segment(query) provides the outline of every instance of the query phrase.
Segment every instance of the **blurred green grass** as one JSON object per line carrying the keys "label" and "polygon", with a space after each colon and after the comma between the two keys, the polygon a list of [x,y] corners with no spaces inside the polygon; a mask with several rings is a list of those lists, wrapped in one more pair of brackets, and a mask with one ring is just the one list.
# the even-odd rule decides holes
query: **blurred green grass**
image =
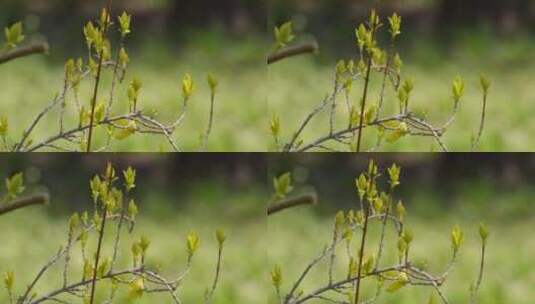
{"label": "blurred green grass", "polygon": [[[139,103],[140,108],[149,111],[156,109],[160,120],[169,123],[175,120],[182,106],[181,79],[186,72],[194,77],[196,88],[183,126],[176,131],[174,138],[181,149],[187,151],[198,151],[200,143],[200,135],[206,131],[210,102],[206,75],[211,71],[220,81],[216,98],[214,124],[208,147],[210,151],[264,151],[266,146],[265,131],[266,76],[263,51],[263,42],[260,36],[241,38],[231,37],[219,30],[191,31],[188,39],[179,45],[153,36],[143,38],[131,52],[131,63],[123,86],[117,89],[114,112],[119,113],[128,107],[126,93],[128,82],[136,76],[144,83]],[[79,51],[58,50],[52,46],[51,52],[55,60],[48,60],[41,56],[26,58],[2,65],[0,76],[0,113],[9,117],[11,138],[18,140],[34,118],[63,87],[63,63],[66,58],[79,56]],[[163,136],[138,135],[122,141],[113,142],[109,150],[116,151],[170,151],[171,147]],[[32,136],[34,142],[47,138],[59,130],[59,115],[56,110],[51,116],[43,120]],[[81,103],[87,108],[90,102],[93,80],[83,82],[80,92]],[[70,94],[66,122],[77,127],[78,117]],[[105,76],[99,99],[108,100],[111,76],[109,71]],[[104,143],[106,131],[102,128],[96,132],[97,147]],[[78,50],[83,44],[80,36],[80,46],[72,49]]]}
{"label": "blurred green grass", "polygon": [[[152,241],[148,251],[147,264],[153,267],[161,267],[163,275],[169,278],[177,275],[183,270],[187,256],[185,240],[187,234],[192,230],[196,231],[201,239],[201,245],[194,258],[190,274],[178,291],[184,303],[203,303],[204,290],[212,283],[217,253],[217,243],[215,239],[215,230],[223,227],[228,237],[225,245],[220,284],[214,299],[214,303],[257,303],[260,299],[264,300],[267,296],[266,286],[263,281],[266,259],[264,238],[266,225],[264,214],[265,211],[257,201],[259,189],[248,193],[234,194],[230,192],[221,192],[216,198],[211,195],[197,195],[182,199],[177,209],[177,199],[157,192],[140,199],[140,212],[137,225],[132,236],[123,232],[117,269],[123,269],[131,263],[130,248],[133,240],[145,234]],[[55,212],[50,214],[46,208],[31,208],[3,216],[0,221],[1,236],[0,265],[0,272],[14,270],[16,278],[15,284],[17,292],[22,291],[39,270],[54,254],[65,241],[68,215]],[[56,266],[50,270],[37,287],[36,291],[43,292],[60,287],[62,268]],[[70,274],[71,279],[80,277],[83,264],[79,252],[79,244],[74,251]],[[146,295],[134,303],[170,303],[169,296],[163,295]],[[111,256],[111,245],[115,234],[113,226],[108,226],[109,233],[105,239],[104,256]],[[106,282],[99,285],[98,299],[104,300],[110,289]],[[127,287],[121,287],[117,299],[117,303],[133,303],[126,298]],[[5,288],[0,289],[0,303],[7,303]],[[95,250],[95,235],[89,242],[90,253]],[[201,187],[193,193],[202,194]]]}
{"label": "blurred green grass", "polygon": [[[488,246],[485,274],[479,297],[481,303],[491,304],[508,303],[530,303],[535,296],[535,292],[532,287],[535,283],[533,254],[535,250],[535,243],[530,240],[535,215],[532,211],[524,212],[522,217],[501,214],[504,205],[516,204],[521,208],[527,208],[530,193],[522,190],[517,191],[525,196],[521,202],[514,193],[500,195],[500,202],[489,201],[483,206],[472,206],[472,199],[479,188],[461,189],[459,193],[465,193],[467,197],[463,204],[454,204],[441,205],[441,199],[431,192],[427,192],[415,200],[405,200],[413,204],[407,205],[408,216],[406,223],[415,236],[411,250],[412,261],[425,262],[430,272],[441,273],[451,257],[450,232],[453,225],[459,224],[464,231],[465,240],[456,265],[445,285],[444,290],[451,303],[469,303],[469,285],[477,278],[480,254],[478,227],[479,221],[485,221],[491,230]],[[332,226],[335,212],[319,214],[312,209],[300,209],[279,214],[268,219],[268,258],[270,267],[281,264],[283,273],[283,290],[287,291],[310,261],[319,255],[321,251],[332,239]],[[383,293],[380,303],[426,303],[431,290],[427,288],[417,287],[407,287],[393,294]],[[303,285],[305,292],[324,286],[327,279],[326,273],[327,265],[324,261],[305,281]],[[395,262],[397,251],[395,238],[391,233],[387,239],[386,255],[382,265]],[[340,250],[338,262],[335,267],[339,278],[346,276],[347,260],[342,246]],[[373,228],[369,244],[377,244],[379,231],[377,222]],[[364,286],[365,298],[369,298],[375,290],[375,285],[367,282]],[[273,287],[269,299],[269,303],[276,303]],[[321,199],[321,205],[329,205],[328,199]],[[357,248],[357,234],[353,240],[353,248]],[[376,246],[371,246],[369,250],[377,251]],[[310,303],[324,303],[318,300]]]}
{"label": "blurred green grass", "polygon": [[[532,101],[535,85],[531,72],[535,66],[532,54],[535,49],[534,35],[520,33],[511,37],[499,37],[483,30],[467,30],[456,34],[454,38],[441,40],[425,37],[417,37],[409,33],[409,41],[403,43],[400,53],[404,62],[403,76],[414,80],[415,86],[411,100],[414,112],[424,113],[428,119],[438,125],[445,122],[452,110],[451,83],[458,74],[466,80],[466,93],[461,102],[461,108],[456,120],[444,137],[445,142],[452,151],[466,151],[470,149],[471,137],[478,131],[482,100],[479,79],[481,73],[485,74],[493,81],[489,98],[485,130],[480,146],[480,151],[532,151],[535,147],[535,142],[530,136],[535,130],[535,125],[530,115],[535,112],[535,105]],[[333,52],[333,45],[324,45],[325,51],[317,58],[309,56],[291,59],[269,66],[269,112],[280,115],[283,138],[288,140],[304,118],[332,89],[334,65],[339,57],[331,54],[345,52],[340,50]],[[387,143],[380,149],[387,151],[435,151],[440,149],[431,138],[406,137],[394,143]],[[305,143],[328,133],[328,111],[324,112],[309,125],[303,136]],[[347,124],[344,96],[340,96],[337,115],[339,128]],[[396,93],[389,89],[386,99],[386,114],[397,108]],[[376,76],[372,78],[370,101],[378,101],[380,78]],[[373,147],[378,133],[374,130],[364,132],[364,147]],[[356,103],[362,91],[362,82],[353,88],[352,101]],[[357,56],[356,51],[352,55],[346,51],[347,56]]]}

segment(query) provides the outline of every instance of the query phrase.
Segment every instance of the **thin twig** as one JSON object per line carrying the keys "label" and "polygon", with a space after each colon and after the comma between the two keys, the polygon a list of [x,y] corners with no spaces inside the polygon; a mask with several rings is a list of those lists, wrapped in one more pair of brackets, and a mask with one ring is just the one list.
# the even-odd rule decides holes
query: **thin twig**
{"label": "thin twig", "polygon": [[208,140],[212,129],[214,113],[214,112],[215,92],[212,92],[211,95],[210,109],[209,116],[209,120],[207,129],[204,137],[202,149],[204,151],[208,150],[207,149]]}
{"label": "thin twig", "polygon": [[478,133],[472,145],[472,149],[470,150],[474,151],[476,150],[480,142],[481,137],[483,133],[485,122],[486,115],[487,99],[487,94],[488,93],[484,92],[483,97],[482,110],[480,124]]}

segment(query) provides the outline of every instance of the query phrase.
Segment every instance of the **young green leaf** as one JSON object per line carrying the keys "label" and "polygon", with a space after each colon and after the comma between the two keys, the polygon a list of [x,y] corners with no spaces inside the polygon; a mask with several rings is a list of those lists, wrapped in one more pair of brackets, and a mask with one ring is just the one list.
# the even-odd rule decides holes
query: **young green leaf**
{"label": "young green leaf", "polygon": [[290,21],[283,24],[279,27],[275,27],[274,31],[275,39],[277,45],[277,49],[283,48],[284,47],[295,39],[295,35],[293,33],[293,23]]}
{"label": "young green leaf", "polygon": [[5,28],[5,35],[7,47],[10,49],[15,47],[24,40],[25,36],[23,34],[22,22],[18,22],[16,23],[15,23],[11,26]]}
{"label": "young green leaf", "polygon": [[283,174],[277,178],[274,178],[273,184],[274,186],[275,193],[277,198],[281,199],[283,198],[293,190],[292,182],[291,173],[288,172]]}
{"label": "young green leaf", "polygon": [[198,235],[193,231],[192,231],[188,234],[186,242],[187,247],[187,251],[190,257],[192,257],[200,245],[200,240]]}
{"label": "young green leaf", "polygon": [[459,225],[455,225],[451,233],[451,241],[452,247],[455,253],[458,251],[462,244],[463,238],[463,233]]}
{"label": "young green leaf", "polygon": [[5,116],[0,116],[0,136],[4,137],[7,135],[9,128],[9,122],[7,117]]}
{"label": "young green leaf", "polygon": [[11,200],[15,198],[25,190],[23,173],[18,173],[7,179],[5,181],[8,194],[8,196]]}
{"label": "young green leaf", "polygon": [[183,78],[182,83],[182,89],[183,97],[187,100],[192,96],[194,89],[194,83],[192,78],[190,74],[186,73]]}
{"label": "young green leaf", "polygon": [[118,17],[120,28],[121,35],[124,37],[125,36],[131,32],[130,28],[131,22],[131,15],[130,15],[125,12],[123,12],[121,16]]}
{"label": "young green leaf", "polygon": [[271,274],[271,279],[272,283],[277,289],[281,287],[282,283],[282,271],[280,266],[279,265],[275,265],[270,274]]}

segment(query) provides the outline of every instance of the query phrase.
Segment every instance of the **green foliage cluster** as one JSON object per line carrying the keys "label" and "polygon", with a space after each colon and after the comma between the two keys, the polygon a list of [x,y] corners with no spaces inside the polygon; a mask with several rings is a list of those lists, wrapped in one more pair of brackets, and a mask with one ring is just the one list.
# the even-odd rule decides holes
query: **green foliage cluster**
{"label": "green foliage cluster", "polygon": [[[278,114],[273,114],[270,123],[270,130],[275,142],[276,150],[289,151],[336,151],[343,150],[360,152],[365,150],[374,151],[378,150],[384,142],[394,143],[405,136],[425,137],[432,138],[444,152],[449,150],[442,137],[453,122],[460,109],[461,100],[465,92],[465,82],[460,76],[455,78],[452,84],[452,112],[443,123],[438,124],[429,121],[425,115],[411,108],[411,98],[415,85],[411,79],[402,75],[403,62],[396,48],[397,41],[402,33],[402,17],[395,13],[384,22],[374,9],[368,21],[357,26],[355,30],[355,44],[358,50],[358,55],[347,60],[339,60],[334,69],[333,89],[321,102],[318,106],[311,110],[295,131],[290,133],[287,139],[283,139],[281,123]],[[271,57],[286,58],[305,53],[311,50],[297,44],[291,45],[295,38],[291,21],[275,28],[275,50]],[[324,135],[309,139],[303,138],[303,132],[320,113],[329,111],[328,132]],[[478,131],[473,135],[471,149],[476,150],[483,132],[487,99],[491,83],[484,74],[480,78],[480,85],[483,97],[481,117]],[[377,136],[376,145],[364,149],[362,142],[363,133],[369,129],[375,129]],[[341,121],[336,119],[340,105],[339,99],[344,99],[345,103],[344,115],[347,116]],[[390,42],[384,47],[380,45],[382,30],[384,27],[388,27],[386,40]],[[390,101],[395,104],[396,111],[390,114],[384,113],[388,108],[385,104]],[[378,81],[379,90],[376,97],[373,96],[372,81]],[[363,90],[355,96],[354,91],[358,87]],[[392,94],[388,93],[390,87]]]}
{"label": "green foliage cluster", "polygon": [[[271,282],[275,289],[279,303],[290,304],[306,303],[318,300],[335,303],[371,303],[379,301],[384,293],[393,293],[410,286],[419,287],[430,287],[433,291],[429,298],[429,303],[450,303],[443,288],[458,259],[458,254],[464,242],[464,234],[459,225],[453,227],[450,234],[450,242],[452,250],[451,259],[442,273],[434,274],[424,265],[412,259],[410,252],[415,245],[416,237],[410,228],[410,224],[407,220],[407,212],[403,200],[396,200],[394,191],[400,184],[401,167],[394,164],[382,174],[373,160],[369,164],[367,171],[360,174],[355,180],[355,188],[359,203],[355,209],[340,211],[336,214],[332,228],[332,241],[304,269],[295,281],[287,281],[283,266],[275,265],[270,273]],[[482,283],[486,249],[489,231],[485,224],[480,224],[478,233],[481,241],[481,260],[478,278],[472,283],[470,288],[472,303],[477,303],[477,293]],[[321,263],[326,263],[328,270],[322,273],[326,277],[325,284],[309,289],[302,286],[313,270],[318,268]],[[371,282],[376,288],[372,298],[363,300],[361,284]],[[287,173],[275,179],[275,192],[280,193],[279,184],[291,185],[291,179]],[[371,227],[376,222],[378,227],[378,244],[370,244]],[[346,269],[338,269],[335,265],[339,259],[345,260]],[[391,229],[397,242],[390,244],[386,241]],[[398,257],[395,261],[386,260],[388,255]],[[388,176],[386,181],[381,181],[381,176]]]}
{"label": "green foliage cluster", "polygon": [[[38,113],[20,137],[9,129],[9,122],[7,116],[0,116],[0,135],[3,140],[3,151],[105,151],[113,141],[122,141],[134,135],[159,135],[165,137],[174,152],[181,150],[174,136],[176,130],[184,124],[189,105],[194,95],[196,85],[191,75],[186,73],[176,87],[181,87],[182,101],[176,105],[180,110],[176,118],[171,122],[163,122],[158,118],[159,114],[155,109],[144,109],[141,103],[143,83],[137,76],[133,76],[129,82],[126,81],[127,68],[132,63],[126,46],[126,39],[132,32],[132,16],[125,12],[115,18],[111,14],[111,4],[102,10],[98,20],[87,22],[83,29],[84,38],[87,48],[87,58],[73,58],[66,61],[63,87],[44,109]],[[200,150],[206,150],[213,123],[215,97],[219,83],[215,75],[209,74],[206,80],[207,86],[210,91],[210,111],[206,131],[200,132]],[[52,133],[46,138],[32,138],[32,134],[39,123],[55,109],[60,113],[57,133]],[[5,29],[6,39],[6,53],[14,49],[23,40],[22,23],[19,22]],[[83,81],[94,81],[90,88],[91,100],[85,101],[80,99]],[[105,99],[102,95],[101,89],[106,71],[110,71],[111,77],[110,88]],[[122,84],[128,98],[126,107],[115,103],[117,91],[121,89]],[[33,54],[33,50],[28,51],[23,49],[5,55],[11,60]],[[120,37],[114,46],[112,42],[113,35],[111,30],[115,24]],[[97,142],[102,146],[94,149],[95,132],[104,136]],[[77,121],[68,117],[78,117]]]}
{"label": "green foliage cluster", "polygon": [[[157,293],[168,294],[173,303],[181,303],[178,289],[190,273],[193,259],[200,247],[201,241],[196,232],[192,231],[186,236],[185,247],[188,254],[184,270],[168,279],[161,273],[161,269],[147,264],[151,241],[148,236],[142,236],[131,244],[130,259],[131,265],[116,265],[120,254],[125,254],[119,250],[122,233],[126,230],[129,234],[133,232],[139,210],[132,191],[136,188],[136,172],[131,166],[122,172],[122,178],[110,163],[102,174],[93,176],[89,184],[94,207],[92,211],[75,212],[70,218],[66,227],[67,241],[58,251],[37,273],[31,283],[23,286],[17,283],[15,271],[9,270],[4,273],[4,286],[9,295],[10,303],[31,304],[55,302],[94,304],[96,300],[97,283],[109,282],[110,289],[107,303],[126,300],[131,301]],[[226,236],[223,230],[219,229],[214,233],[218,246],[217,263],[213,284],[206,289],[204,297],[205,303],[211,303],[215,291],[220,280],[221,263]],[[55,270],[62,271],[63,283],[54,290],[44,291],[37,287],[40,282],[46,279],[46,274]],[[22,174],[17,174],[6,180],[9,199],[18,196],[24,189]],[[74,256],[79,254],[84,263],[82,269],[71,269]],[[109,224],[114,224],[116,228],[109,246],[105,245],[105,234],[111,234]],[[105,247],[109,250],[109,255],[104,255]],[[71,276],[74,272],[80,275]],[[119,266],[124,267],[118,271]],[[94,249],[92,244],[97,244]]]}

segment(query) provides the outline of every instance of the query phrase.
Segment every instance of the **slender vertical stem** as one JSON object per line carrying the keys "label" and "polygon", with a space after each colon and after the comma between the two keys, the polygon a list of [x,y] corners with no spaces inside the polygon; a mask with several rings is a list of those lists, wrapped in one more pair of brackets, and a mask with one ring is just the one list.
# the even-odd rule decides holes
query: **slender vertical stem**
{"label": "slender vertical stem", "polygon": [[338,237],[337,223],[334,224],[332,243],[331,246],[332,251],[331,252],[331,253],[329,265],[329,285],[332,283],[333,279],[333,270],[334,262],[336,258],[336,244]]}
{"label": "slender vertical stem", "polygon": [[[117,227],[117,231],[114,244],[112,260],[110,268],[109,273],[112,273],[113,271],[114,266],[117,259],[118,250],[121,232],[125,216],[124,211],[124,206],[121,211],[120,216],[119,222]],[[124,200],[127,201],[129,200]]]}
{"label": "slender vertical stem", "polygon": [[388,74],[391,64],[391,62],[393,59],[395,51],[395,46],[394,39],[391,40],[390,51],[391,55],[387,53],[387,60],[383,75],[381,90],[378,107],[375,119],[379,119],[383,106],[385,96],[386,86]]}
{"label": "slender vertical stem", "polygon": [[209,293],[207,295],[205,299],[205,303],[210,303],[214,293],[217,287],[219,280],[221,268],[222,256],[223,247],[221,244],[219,247],[217,259],[217,263],[215,275],[213,283]]}
{"label": "slender vertical stem", "polygon": [[362,270],[362,266],[365,247],[368,227],[369,213],[369,208],[365,206],[364,210],[365,216],[363,231],[360,248],[359,252],[358,273],[358,280],[356,281],[355,292],[355,298],[354,303],[357,304],[359,303],[359,298],[360,288],[362,277],[361,278]]}
{"label": "slender vertical stem", "polygon": [[104,233],[105,226],[106,222],[107,212],[107,208],[108,207],[104,206],[103,215],[102,221],[99,233],[99,237],[98,242],[94,268],[93,272],[91,292],[90,301],[89,303],[92,304],[94,303],[94,299],[97,279],[97,273],[101,252],[102,248],[102,244]]}
{"label": "slender vertical stem", "polygon": [[484,271],[485,259],[486,243],[484,242],[482,243],[481,252],[481,259],[479,269],[479,273],[477,281],[472,291],[471,292],[471,303],[477,303],[477,294],[481,285],[483,277]]}
{"label": "slender vertical stem", "polygon": [[361,146],[361,140],[363,128],[364,118],[364,114],[366,103],[367,98],[370,79],[372,61],[372,57],[370,53],[368,60],[364,89],[362,97],[361,108],[359,126],[358,132],[357,145],[356,152],[360,152]]}
{"label": "slender vertical stem", "polygon": [[[91,112],[89,130],[87,148],[86,152],[91,152],[91,147],[93,131],[94,123],[94,117],[96,105],[96,101],[98,94],[99,85],[101,77],[103,61],[103,55],[105,50],[101,49],[99,55],[99,60],[93,95],[91,102]],[[111,14],[112,0],[109,0],[108,4],[107,15],[104,21],[102,34],[104,39],[106,35],[111,18]]]}
{"label": "slender vertical stem", "polygon": [[113,71],[112,83],[109,100],[106,111],[105,116],[107,118],[109,117],[113,103],[114,99],[115,87],[116,89],[118,67],[120,58],[120,51],[124,46],[124,36],[122,35],[121,34],[120,47],[119,51],[117,51],[116,56],[115,63]]}
{"label": "slender vertical stem", "polygon": [[477,287],[478,289],[481,284],[482,280],[484,271],[485,257],[486,245],[487,244],[483,243],[481,253],[481,257],[480,270],[478,279],[477,283]]}
{"label": "slender vertical stem", "polygon": [[[332,135],[334,131],[334,122],[336,111],[337,104],[336,95],[334,95],[332,101],[330,115],[330,122],[329,120],[330,129],[329,134]],[[339,80],[335,80],[335,91],[338,91],[338,85],[339,87],[338,81]]]}
{"label": "slender vertical stem", "polygon": [[382,256],[384,247],[384,241],[386,232],[386,228],[388,220],[390,209],[390,205],[387,205],[382,223],[381,233],[379,246],[376,263],[375,270],[379,267],[380,260]]}
{"label": "slender vertical stem", "polygon": [[72,244],[73,233],[71,228],[69,228],[68,239],[67,246],[67,250],[65,256],[65,262],[63,274],[63,287],[66,287],[68,283],[68,274],[70,259],[70,251]]}
{"label": "slender vertical stem", "polygon": [[[95,259],[95,263],[93,271],[92,283],[90,301],[89,303],[92,304],[94,303],[94,299],[97,279],[97,274],[102,248],[102,244],[105,231],[105,227],[107,215],[108,208],[107,204],[103,202],[103,210],[101,226],[99,232],[99,236],[97,245],[97,249]],[[107,191],[107,195],[109,195],[112,184],[113,176],[109,173],[106,178],[108,184]]]}
{"label": "slender vertical stem", "polygon": [[484,128],[485,122],[486,113],[487,99],[487,93],[484,93],[483,98],[482,110],[480,124],[478,133],[476,138],[473,143],[472,147],[472,151],[476,151],[475,150],[479,144]]}
{"label": "slender vertical stem", "polygon": [[215,94],[213,91],[211,94],[211,100],[209,116],[209,120],[208,125],[204,138],[203,147],[202,146],[203,151],[206,151],[207,149],[208,139],[210,135],[212,129],[214,112]]}

